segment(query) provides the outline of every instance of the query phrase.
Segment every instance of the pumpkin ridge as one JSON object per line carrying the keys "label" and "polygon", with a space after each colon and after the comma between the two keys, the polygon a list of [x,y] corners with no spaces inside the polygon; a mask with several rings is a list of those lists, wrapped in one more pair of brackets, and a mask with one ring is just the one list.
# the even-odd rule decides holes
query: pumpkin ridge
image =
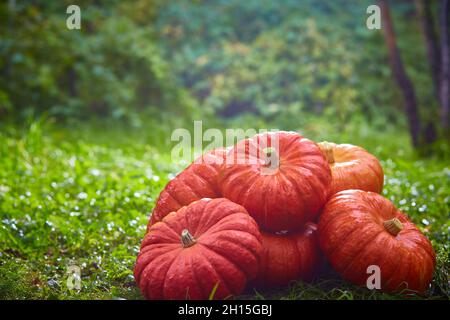
{"label": "pumpkin ridge", "polygon": [[[295,249],[294,249],[297,253],[298,258],[299,256],[299,264],[303,267],[298,270],[305,270],[307,266],[307,262],[305,258],[304,257],[304,248],[299,246],[298,241],[299,243],[299,238],[302,238],[303,241],[305,241],[303,234],[301,236],[296,238],[292,238],[291,242],[292,241],[294,241],[294,245]],[[303,230],[299,232],[304,232],[304,230]]]}
{"label": "pumpkin ridge", "polygon": [[[280,144],[279,148],[280,150],[280,154],[283,150],[283,153],[285,153],[292,149],[294,144],[299,143],[303,137],[300,135],[297,136],[293,135],[292,138],[290,137],[289,136],[290,140],[288,143],[284,143],[283,148],[281,148],[281,143],[278,144]],[[301,148],[297,147],[295,148],[298,150]]]}
{"label": "pumpkin ridge", "polygon": [[[319,172],[322,176],[322,171],[319,169],[324,169],[322,168],[326,166],[320,166],[318,163],[314,162],[309,159],[308,162],[302,163],[301,165],[295,166],[293,167],[300,167],[305,169],[314,174],[317,174],[315,173],[316,171]],[[311,156],[307,158],[318,158],[318,156]],[[326,170],[329,174],[331,171],[331,169],[327,170]],[[326,178],[325,176],[324,178]],[[314,169],[316,170],[313,170]]]}
{"label": "pumpkin ridge", "polygon": [[[205,214],[207,210],[206,209],[207,205],[204,205],[201,212],[198,225],[197,226],[196,230],[193,230],[193,233],[197,236],[198,240],[208,229],[208,226],[212,225],[212,226],[216,224],[213,222],[211,222],[214,217],[215,219],[213,212],[208,212],[211,214]],[[212,209],[215,210],[216,208]]]}
{"label": "pumpkin ridge", "polygon": [[[360,255],[356,258],[350,263],[352,266],[357,259],[361,259],[365,257],[370,254],[371,262],[379,266],[383,265],[384,260],[388,257],[384,253],[384,251],[377,250],[377,247],[372,247],[376,244],[375,240],[379,239],[378,245],[383,244],[386,251],[392,247],[392,239],[386,235],[381,232],[370,244],[369,243],[364,251],[366,255]],[[347,273],[350,271],[348,266],[342,274],[344,278],[350,278]],[[383,283],[385,277],[383,276],[380,281]],[[382,272],[380,276],[384,275],[382,270]],[[392,274],[392,270],[389,274],[390,275]],[[373,255],[375,250],[375,255]]]}
{"label": "pumpkin ridge", "polygon": [[[230,213],[223,217],[211,226],[210,226],[208,230],[206,230],[203,234],[208,236],[216,232],[216,228],[217,229],[224,226],[228,226],[226,225],[230,223],[228,221],[224,221],[225,219],[229,219],[229,217],[231,217],[235,215],[249,215],[245,212],[241,211],[237,211]],[[239,225],[243,226],[243,223],[239,223]],[[233,229],[229,229],[227,230],[231,230]]]}
{"label": "pumpkin ridge", "polygon": [[[225,230],[216,231],[211,234],[208,234],[208,236],[211,235],[217,235],[218,233],[225,232],[229,232],[231,231],[245,234],[249,234],[255,238],[257,241],[258,239],[259,238],[255,235],[248,232],[242,230],[232,229],[223,229]],[[246,249],[250,252],[256,257],[258,257],[258,252],[256,252],[252,249],[255,249],[248,246],[248,243],[243,244],[241,241],[240,246]],[[228,241],[232,241],[232,239],[227,239]],[[203,244],[205,243],[200,242]]]}
{"label": "pumpkin ridge", "polygon": [[[160,226],[158,226],[158,230],[160,230],[160,228],[165,228],[167,232],[168,231],[169,231],[174,234],[174,237],[179,237],[178,233],[165,222],[161,221],[158,222],[164,223]],[[149,242],[151,240],[147,240],[147,238],[150,239],[149,233],[147,233],[144,237],[142,244],[142,247],[147,246],[152,244],[153,243]],[[172,242],[168,242],[166,243],[170,243]]]}
{"label": "pumpkin ridge", "polygon": [[[245,269],[245,271],[241,270],[241,269],[236,262],[227,255],[223,254],[225,253],[220,253],[215,250],[215,248],[211,248],[210,245],[210,244],[205,243],[201,243],[203,247],[226,260],[231,264],[240,272],[245,275],[247,279],[253,278],[252,277],[252,275],[247,273]],[[259,259],[254,259],[257,260]]]}
{"label": "pumpkin ridge", "polygon": [[[264,212],[262,213],[263,217],[263,220],[266,225],[267,225],[268,219],[268,212],[267,207],[268,207],[267,203],[268,201],[268,197],[266,194],[263,198],[263,206]],[[268,179],[264,179],[262,183],[262,190],[267,190],[266,184],[267,185],[268,183]],[[270,188],[270,183],[269,186]],[[275,177],[276,179],[276,176]]]}
{"label": "pumpkin ridge", "polygon": [[[326,190],[326,195],[325,193],[324,198],[328,198],[328,194],[330,193],[329,187],[327,187],[327,184],[323,181],[328,181],[330,185],[332,179],[331,174],[331,169],[327,168],[326,173],[322,171],[320,166],[316,164],[311,162],[312,163],[307,163],[303,165],[303,168],[309,171],[309,172],[312,176],[311,178],[315,179],[316,184],[321,186],[323,190]],[[311,166],[316,169],[318,170],[312,170]],[[319,171],[319,174],[315,173]]]}
{"label": "pumpkin ridge", "polygon": [[[205,263],[209,266],[209,272],[210,272],[214,273],[219,280],[219,286],[222,285],[226,290],[227,291],[232,292],[231,288],[229,286],[225,281],[223,276],[218,272],[215,270],[214,265],[210,262],[208,258],[205,257],[203,253],[200,252],[201,257]],[[210,296],[210,292],[208,292],[206,296]]]}
{"label": "pumpkin ridge", "polygon": [[[193,184],[189,184],[192,182],[192,179],[183,179],[183,182],[186,187],[190,190],[195,197],[195,198],[199,199],[203,198],[203,197],[199,195],[197,191],[195,190],[196,188],[191,185]],[[194,172],[194,174],[197,178],[199,176]]]}
{"label": "pumpkin ridge", "polygon": [[[295,187],[298,194],[303,194],[307,193],[316,197],[321,197],[315,190],[316,188],[311,184],[310,178],[315,179],[315,182],[318,182],[316,175],[310,170],[304,167],[301,168],[297,168],[296,170],[302,178],[302,184],[306,187],[308,192],[305,192],[305,190],[302,190],[299,184],[300,179],[296,180],[290,175],[288,179],[292,182]],[[306,200],[311,197],[301,197],[303,206],[303,210],[305,210],[307,214],[305,216],[303,220],[306,221],[310,219],[312,214],[313,216],[319,212],[311,212],[315,210],[307,203],[311,202]],[[308,171],[308,176],[300,170],[301,169]],[[317,185],[323,185],[320,181]],[[305,179],[306,175],[309,179]]]}
{"label": "pumpkin ridge", "polygon": [[[406,241],[413,243],[420,246],[420,249],[433,260],[434,264],[436,259],[434,250],[429,240],[430,239],[420,239],[414,238],[415,242],[411,239],[407,238]],[[413,232],[420,235],[420,230],[418,230],[414,225],[414,229],[405,230],[408,231]],[[421,240],[423,241],[418,241]]]}
{"label": "pumpkin ridge", "polygon": [[[352,204],[351,208],[350,209],[347,205],[344,210],[339,210],[340,213],[343,214],[347,213],[349,211],[364,211],[369,212],[371,213],[373,208],[370,205],[370,207],[366,204],[363,205],[359,204]],[[336,205],[340,206],[341,202],[341,200],[347,200],[345,199],[334,198],[328,202],[326,206],[325,211],[328,211],[327,208],[332,207],[333,210]],[[340,215],[336,213],[331,214],[333,215],[327,214],[328,221],[326,221],[326,224],[322,226],[322,229],[326,228],[328,225],[330,223]],[[348,195],[346,193],[339,196],[346,195]],[[330,215],[330,218],[328,218],[328,215]]]}
{"label": "pumpkin ridge", "polygon": [[206,202],[202,209],[202,211],[198,220],[198,223],[193,233],[199,238],[204,234],[208,232],[209,229],[214,227],[220,220],[214,221],[215,217],[215,211],[223,204],[225,199],[219,198],[215,201],[210,201]]}
{"label": "pumpkin ridge", "polygon": [[[406,279],[414,279],[414,272],[412,275],[411,272],[415,270],[412,268],[416,267],[417,269],[421,269],[416,273],[418,274],[420,278],[414,280],[418,280],[419,284],[419,287],[422,287],[423,278],[423,269],[427,267],[422,263],[420,263],[420,265],[415,264],[411,264],[412,267],[409,268],[409,272],[407,275]],[[423,261],[423,260],[419,258],[423,258],[423,250],[418,251],[417,249],[417,251],[413,251],[410,253],[411,255],[410,259],[411,258],[414,260]],[[418,253],[421,252],[422,252],[422,253]]]}
{"label": "pumpkin ridge", "polygon": [[[352,261],[343,269],[342,274],[346,274],[349,269],[358,259],[362,255],[366,252],[365,251],[364,249],[360,249],[355,256],[352,257]],[[384,235],[384,230],[379,230],[376,234],[375,232],[375,236],[370,237],[363,245],[359,244],[364,248],[369,244],[377,239],[379,236]]]}
{"label": "pumpkin ridge", "polygon": [[[198,237],[200,237],[205,234],[209,234],[209,231],[219,225],[222,220],[231,215],[238,213],[245,213],[239,210],[241,209],[236,205],[235,211],[231,212],[226,215],[221,217],[219,220],[212,220],[216,218],[216,210],[220,210],[220,206],[225,202],[223,201],[229,201],[224,198],[219,198],[214,202],[208,202],[204,207],[201,214],[199,221],[200,221],[197,227],[196,233],[202,232]],[[212,209],[211,206],[215,206]],[[206,220],[205,218],[206,215]]]}
{"label": "pumpkin ridge", "polygon": [[[392,279],[397,275],[398,271],[403,265],[404,260],[403,256],[396,256],[396,264],[392,271],[389,275],[384,278],[388,279],[382,282],[384,287],[388,287],[390,282],[392,282]],[[397,248],[401,244],[398,240],[394,239],[390,239],[392,240],[388,242],[392,245],[392,249]],[[393,216],[397,216],[396,211]],[[387,257],[381,261],[383,261],[387,259]],[[405,251],[400,251],[403,252]]]}
{"label": "pumpkin ridge", "polygon": [[[418,241],[421,239],[414,239],[417,241],[412,241],[411,239],[407,239],[408,242],[413,243],[416,245],[420,245],[420,247],[428,256],[434,260],[436,259],[434,250],[428,239],[427,238],[426,246],[424,246],[424,242],[422,241]],[[420,231],[412,229],[407,229],[406,232],[413,232],[417,234]]]}
{"label": "pumpkin ridge", "polygon": [[228,167],[232,170],[225,175],[222,175],[221,178],[221,183],[223,180],[232,179],[236,179],[236,176],[244,175],[244,173],[243,173],[238,170],[235,170],[239,167],[240,168],[244,168],[245,172],[245,175],[252,175],[255,173],[251,170],[250,166],[243,164],[236,164],[236,167],[234,168],[231,166]]}
{"label": "pumpkin ridge", "polygon": [[[195,218],[188,214],[183,214],[185,222],[181,227],[181,233],[179,233],[179,237],[182,242],[183,236],[184,229],[188,231],[187,232],[195,241],[196,242],[199,236],[197,232],[199,222],[197,218],[196,222]],[[203,206],[203,211],[206,206],[207,205]]]}
{"label": "pumpkin ridge", "polygon": [[[170,273],[171,270],[175,264],[175,260],[176,262],[180,258],[181,253],[182,255],[183,249],[177,254],[176,254],[174,258],[169,265],[169,267],[165,273],[164,275],[164,279],[162,283],[162,295],[163,299],[166,299],[166,288],[168,284],[168,280],[167,278]],[[189,288],[188,289],[189,291]],[[188,294],[188,291],[187,292]]]}
{"label": "pumpkin ridge", "polygon": [[[165,277],[161,287],[161,292],[157,292],[159,293],[161,298],[165,297],[164,296],[164,291],[165,283],[167,276],[168,273],[175,260],[178,258],[178,254],[173,254],[173,259],[167,264],[167,268],[165,270]],[[141,290],[145,292],[146,296],[148,296],[148,290],[149,282],[151,282],[147,280],[143,289]],[[141,274],[142,276],[145,270],[146,272],[147,273],[151,273],[150,270],[149,266],[151,266],[151,263],[148,263]],[[160,259],[154,259],[152,262],[159,260]],[[143,277],[143,279],[147,279],[147,277]],[[159,256],[161,257],[165,256],[163,255]]]}
{"label": "pumpkin ridge", "polygon": [[[230,265],[232,265],[235,270],[239,273],[240,273],[249,279],[249,275],[248,275],[240,269],[238,265],[233,261],[222,255],[204,244],[202,244],[204,249],[207,250],[217,256],[221,258],[220,259],[226,260]],[[218,275],[220,279],[221,279],[228,289],[232,288],[226,279],[218,272],[217,273]],[[210,260],[209,262],[214,266],[211,262]],[[232,292],[232,290],[228,290],[231,292]]]}
{"label": "pumpkin ridge", "polygon": [[[377,171],[376,168],[373,167],[376,166],[375,161],[376,160],[378,164],[378,160],[378,159],[371,155],[372,161],[367,162],[367,166],[372,172],[373,173],[372,178],[374,177],[377,181],[377,186],[381,186],[381,189],[383,188],[384,184],[384,172],[383,171],[381,166],[379,163],[378,166],[382,169],[380,170],[383,174],[383,175],[379,176]],[[375,190],[374,192],[378,192],[382,190]]]}
{"label": "pumpkin ridge", "polygon": [[245,208],[247,207],[247,201],[249,197],[250,193],[250,192],[255,185],[258,181],[258,177],[259,173],[258,174],[254,174],[248,181],[240,190],[245,190],[244,193],[243,199],[241,199],[242,206]]}
{"label": "pumpkin ridge", "polygon": [[[296,180],[289,175],[285,173],[281,173],[282,178],[287,180],[291,185],[297,194],[302,194],[302,193],[299,187],[296,182]],[[302,210],[304,210],[308,209],[305,202],[306,201],[304,197],[300,197]]]}
{"label": "pumpkin ridge", "polygon": [[[220,192],[218,189],[217,183],[217,179],[214,180],[216,180],[214,184],[204,177],[198,172],[197,172],[193,169],[195,176],[196,176],[201,180],[203,181],[205,185],[206,185],[215,192],[217,196],[220,196]],[[212,169],[214,167],[211,167],[212,170],[216,172],[216,174],[218,174],[218,170]]]}
{"label": "pumpkin ridge", "polygon": [[[396,274],[400,263],[401,265],[401,262],[399,263],[399,256],[396,256],[397,260],[395,262],[395,266],[389,274],[385,275],[384,279],[382,279],[382,285],[385,286],[386,286],[388,281]],[[398,246],[398,244],[396,241],[392,241],[392,239],[386,242],[388,243],[390,247],[385,249],[391,249],[394,247]],[[383,265],[385,261],[389,258],[387,255],[383,255],[381,261],[380,259],[379,265]],[[388,280],[383,280],[386,279]]]}
{"label": "pumpkin ridge", "polygon": [[[139,268],[136,267],[140,265],[136,262],[134,268],[134,274],[136,282],[140,283],[142,273],[143,273],[148,263],[142,268],[137,269]],[[148,256],[152,257],[151,256],[151,252],[146,248],[150,247],[148,246],[144,248],[143,249],[138,255],[137,260],[145,259],[146,260],[150,258]],[[150,261],[150,264],[156,258],[148,260]],[[165,252],[168,253],[173,252],[171,251],[169,252]],[[162,256],[166,254],[163,254],[159,256]],[[144,249],[147,249],[145,252]],[[165,246],[165,245],[166,244],[162,245]]]}
{"label": "pumpkin ridge", "polygon": [[[216,211],[220,211],[222,205],[226,205],[229,200],[222,198],[217,198],[217,201],[208,201],[203,209],[199,221],[200,221],[199,226],[208,228],[201,233],[203,234],[208,233],[209,230],[219,224],[221,220],[232,214],[235,214],[239,209],[236,204],[235,209],[232,212],[220,217],[218,220],[216,216]],[[205,220],[206,215],[207,219],[205,223],[201,223]]]}
{"label": "pumpkin ridge", "polygon": [[305,150],[304,151],[305,147],[299,146],[296,150],[284,157],[284,161],[285,160],[291,163],[294,167],[297,162],[302,165],[306,164],[309,161],[311,161],[310,157],[311,158],[323,159],[323,156],[320,154],[314,153],[314,149],[313,151],[312,148],[307,148],[309,149]]}
{"label": "pumpkin ridge", "polygon": [[[163,199],[160,194],[157,201],[156,200],[156,204],[154,207],[152,211],[152,215],[154,215],[156,219],[160,220],[164,217],[160,217],[159,213],[165,205],[162,203]],[[173,180],[169,182],[169,183],[161,192],[161,193],[165,191],[167,188],[167,192],[164,194],[168,195],[165,197],[170,197],[175,203],[177,205],[180,207],[182,207],[178,200],[172,195],[172,191],[170,191],[169,185]],[[163,210],[165,215],[167,212],[167,210]],[[169,214],[171,211],[170,209]]]}
{"label": "pumpkin ridge", "polygon": [[[138,256],[138,257],[143,256],[150,251],[156,250],[157,249],[166,248],[166,246],[175,246],[175,243],[163,243],[159,244],[153,243],[154,244],[150,244],[141,249],[141,251]],[[178,247],[174,247],[172,251],[180,248]]]}
{"label": "pumpkin ridge", "polygon": [[[197,269],[198,268],[194,267],[193,259],[194,261],[194,256],[190,254],[189,259],[190,268],[187,268],[191,270],[191,271],[196,284],[197,282],[200,292],[201,290],[202,296],[208,296],[208,294],[205,294],[205,289],[201,284],[201,283],[197,274]],[[203,255],[202,257],[200,257],[198,256],[198,252],[197,250],[196,255],[197,259],[204,259]]]}
{"label": "pumpkin ridge", "polygon": [[[175,203],[181,207],[184,205],[181,205],[180,200],[175,197],[174,196],[172,193],[172,192],[169,188],[167,191],[168,196],[175,201]],[[159,202],[158,200],[157,204],[158,206],[158,202]]]}
{"label": "pumpkin ridge", "polygon": [[[353,224],[353,228],[349,231],[342,237],[343,236],[339,237],[339,241],[339,242],[343,242],[345,243],[348,238],[359,229],[359,226],[355,224]],[[339,246],[336,245],[337,241],[336,242],[335,245],[331,251],[327,251],[329,252],[329,256],[331,257],[339,247]]]}
{"label": "pumpkin ridge", "polygon": [[[179,234],[178,235],[178,241],[181,241],[183,229],[187,229],[189,232],[193,232],[192,228],[188,216],[189,215],[185,213],[186,211],[187,210],[183,209],[187,207],[183,207],[182,209],[183,214],[179,215],[179,219],[182,219],[182,221],[176,221],[177,224],[175,229],[179,231],[175,233]],[[203,211],[205,206],[204,203],[199,203],[203,206]],[[194,232],[195,236],[198,236],[195,234]]]}
{"label": "pumpkin ridge", "polygon": [[[330,215],[330,217],[327,215],[322,214],[319,221],[321,225],[320,226],[320,230],[324,231],[328,228],[329,224],[333,222],[338,216],[346,213],[347,211],[344,209],[342,209],[338,211],[333,213],[333,215]],[[332,199],[330,202],[333,201]],[[321,233],[320,231],[319,234]],[[324,211],[325,213],[325,210]]]}
{"label": "pumpkin ridge", "polygon": [[237,190],[248,190],[248,186],[251,182],[252,180],[250,179],[257,179],[258,175],[258,174],[253,171],[250,166],[245,165],[241,164],[239,164],[235,166],[237,166],[240,168],[244,168],[244,173],[237,170],[236,171],[237,167],[233,169],[233,170],[229,175],[224,178],[227,179],[239,179],[235,177],[244,176],[249,176],[248,180],[245,181],[244,184],[241,184],[239,189]]}
{"label": "pumpkin ridge", "polygon": [[[405,252],[407,253],[406,259],[405,257],[399,261],[398,259],[397,262],[397,266],[395,269],[395,273],[394,271],[385,283],[385,286],[388,287],[393,280],[396,275],[401,274],[403,274],[398,271],[401,270],[406,267],[407,267],[407,262],[404,261],[407,259],[409,263],[409,259],[410,255],[409,252]],[[406,281],[403,281],[397,285],[398,286],[394,288],[394,290],[398,290],[405,282]],[[409,269],[408,269],[406,274],[409,273]],[[405,278],[405,276],[401,277],[404,278]]]}

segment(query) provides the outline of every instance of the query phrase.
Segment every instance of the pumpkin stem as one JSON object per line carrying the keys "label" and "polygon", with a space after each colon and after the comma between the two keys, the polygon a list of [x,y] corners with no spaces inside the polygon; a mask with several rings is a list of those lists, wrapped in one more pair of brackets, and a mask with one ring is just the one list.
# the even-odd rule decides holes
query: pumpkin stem
{"label": "pumpkin stem", "polygon": [[394,219],[387,220],[383,222],[383,225],[388,232],[392,235],[395,236],[403,229],[403,225],[399,219],[397,218],[392,218]]}
{"label": "pumpkin stem", "polygon": [[278,168],[279,164],[279,156],[275,148],[273,147],[267,147],[263,149],[264,157],[264,166],[267,167]]}
{"label": "pumpkin stem", "polygon": [[181,235],[181,241],[184,248],[190,247],[196,243],[196,239],[191,235],[187,229],[183,229]]}
{"label": "pumpkin stem", "polygon": [[331,164],[335,163],[334,155],[333,150],[333,144],[329,142],[325,141],[318,143],[318,145],[325,157],[328,163]]}

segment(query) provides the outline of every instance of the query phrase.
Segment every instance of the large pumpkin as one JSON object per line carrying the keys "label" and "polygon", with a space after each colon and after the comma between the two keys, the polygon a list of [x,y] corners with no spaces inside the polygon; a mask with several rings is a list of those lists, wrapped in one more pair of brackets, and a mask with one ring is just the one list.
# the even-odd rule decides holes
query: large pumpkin
{"label": "large pumpkin", "polygon": [[188,167],[169,182],[160,194],[152,213],[149,226],[160,220],[169,213],[177,210],[184,206],[189,204],[194,201],[204,198],[215,198],[220,197],[220,190],[217,181],[218,175],[227,151],[225,148],[217,148],[206,153],[197,159]]}
{"label": "large pumpkin", "polygon": [[263,251],[261,258],[259,273],[254,283],[257,287],[270,287],[287,285],[291,280],[311,280],[316,273],[321,269],[323,260],[319,245],[317,233],[317,226],[312,223],[307,223],[304,228],[300,231],[284,234],[274,234],[262,232],[262,237]]}
{"label": "large pumpkin", "polygon": [[160,222],[156,223],[150,227],[142,243],[135,267],[134,273],[136,281],[145,297],[149,299],[207,299],[212,295],[216,300],[239,294],[243,291],[247,282],[256,276],[261,252],[261,237],[257,224],[243,207],[223,198],[217,199],[202,199],[169,214]]}
{"label": "large pumpkin", "polygon": [[225,165],[219,182],[222,188],[222,196],[244,206],[263,229],[274,232],[301,228],[306,222],[311,220],[316,216],[328,197],[331,183],[331,174],[329,166],[318,146],[313,142],[294,132],[280,131],[260,134],[240,142],[228,152]]}
{"label": "large pumpkin", "polygon": [[357,189],[381,193],[383,186],[384,177],[383,170],[377,158],[364,149],[360,147],[349,144],[337,144],[329,142],[322,142],[318,144],[326,157],[331,168],[332,176],[332,194],[336,193],[342,190],[353,189]]}
{"label": "large pumpkin", "polygon": [[381,289],[390,292],[399,291],[405,288],[416,291],[422,292],[426,290],[432,278],[435,265],[435,253],[430,242],[409,219],[388,200],[376,193],[357,190],[345,190],[334,195],[325,206],[318,225],[320,246],[333,268],[345,279],[359,285],[366,286],[367,280],[374,270],[368,270],[369,266],[378,266],[380,270]]}

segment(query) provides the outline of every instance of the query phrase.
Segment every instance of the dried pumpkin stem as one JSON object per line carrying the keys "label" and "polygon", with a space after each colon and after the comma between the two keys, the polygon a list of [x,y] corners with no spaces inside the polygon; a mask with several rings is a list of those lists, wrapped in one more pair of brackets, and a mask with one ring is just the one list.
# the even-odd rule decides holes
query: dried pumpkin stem
{"label": "dried pumpkin stem", "polygon": [[383,225],[388,232],[394,236],[395,236],[403,229],[403,225],[399,219],[397,218],[392,218],[394,219],[387,220],[383,222]]}
{"label": "dried pumpkin stem", "polygon": [[273,147],[267,147],[263,149],[264,157],[265,157],[264,162],[265,160],[264,166],[267,167],[277,168],[279,165],[279,156],[275,148]]}
{"label": "dried pumpkin stem", "polygon": [[331,164],[335,163],[334,155],[333,150],[333,144],[329,142],[325,141],[318,143],[318,145],[325,157],[328,163]]}
{"label": "dried pumpkin stem", "polygon": [[187,229],[184,229],[181,234],[181,241],[184,248],[190,247],[196,243],[196,239],[191,235]]}

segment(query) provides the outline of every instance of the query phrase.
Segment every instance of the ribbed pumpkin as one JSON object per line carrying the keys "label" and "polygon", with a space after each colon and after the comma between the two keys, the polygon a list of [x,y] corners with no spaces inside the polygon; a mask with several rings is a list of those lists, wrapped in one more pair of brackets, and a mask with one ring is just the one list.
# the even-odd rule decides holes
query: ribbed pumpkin
{"label": "ribbed pumpkin", "polygon": [[329,194],[331,183],[331,175],[330,168],[317,144],[294,132],[279,131],[260,134],[237,143],[235,147],[229,151],[219,183],[224,197],[244,206],[264,230],[274,232],[301,228],[306,222],[314,219],[325,202]]}
{"label": "ribbed pumpkin", "polygon": [[325,207],[319,221],[319,241],[324,254],[334,269],[345,279],[356,284],[365,286],[369,275],[367,270],[370,265],[379,266],[381,274],[381,289],[388,292],[394,292],[407,288],[415,291],[422,292],[426,290],[432,278],[435,266],[435,253],[430,242],[411,221],[388,200],[376,193],[357,190],[346,190],[333,195]]}
{"label": "ribbed pumpkin", "polygon": [[262,238],[263,252],[261,256],[260,270],[256,279],[253,284],[258,287],[271,287],[287,285],[291,280],[311,280],[316,273],[321,269],[323,259],[319,245],[316,225],[312,223],[307,223],[303,229],[299,231],[286,234],[275,234],[262,232]]}
{"label": "ribbed pumpkin", "polygon": [[218,174],[223,162],[227,149],[223,148],[217,148],[206,153],[197,159],[188,167],[169,182],[160,194],[150,219],[149,226],[160,220],[169,213],[177,210],[184,206],[189,204],[194,201],[204,198],[215,198],[220,197],[220,189],[217,183]]}
{"label": "ribbed pumpkin", "polygon": [[140,252],[137,258],[134,273],[136,281],[145,297],[149,299],[208,299],[213,292],[214,299],[222,299],[232,295],[239,295],[246,286],[247,281],[253,279],[257,273],[260,256],[262,249],[260,232],[256,223],[243,207],[223,198],[216,199],[202,199],[169,214],[161,221],[156,223],[150,227],[142,243]]}
{"label": "ribbed pumpkin", "polygon": [[322,142],[318,144],[326,157],[331,168],[332,176],[332,194],[336,193],[342,190],[353,189],[357,189],[381,193],[383,186],[384,177],[383,170],[377,158],[364,149],[360,147],[349,144],[337,144],[330,142]]}

